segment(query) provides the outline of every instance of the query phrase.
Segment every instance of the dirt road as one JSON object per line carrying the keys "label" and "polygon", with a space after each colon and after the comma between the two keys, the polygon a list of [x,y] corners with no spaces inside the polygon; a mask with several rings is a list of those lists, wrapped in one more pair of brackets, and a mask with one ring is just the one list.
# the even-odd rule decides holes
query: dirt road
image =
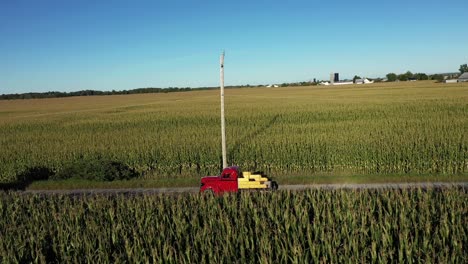
{"label": "dirt road", "polygon": [[[303,185],[280,185],[278,190],[284,190],[295,191],[311,189],[351,189],[355,190],[364,189],[400,189],[417,188],[428,189],[433,188],[437,189],[454,187],[468,189],[468,182],[456,182],[452,183],[440,182],[424,182],[420,183],[383,183],[361,184],[325,184]],[[63,194],[76,195],[103,194],[101,195],[110,194],[128,194],[132,195],[143,194],[178,194],[195,193],[199,192],[199,187],[185,187],[183,188],[149,188],[127,189],[87,189],[65,190],[29,190],[22,192],[26,194]]]}

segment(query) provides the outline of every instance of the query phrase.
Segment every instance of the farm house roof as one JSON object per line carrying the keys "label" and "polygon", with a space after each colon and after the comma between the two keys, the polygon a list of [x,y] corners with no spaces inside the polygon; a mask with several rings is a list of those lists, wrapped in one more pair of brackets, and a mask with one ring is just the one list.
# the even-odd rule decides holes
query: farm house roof
{"label": "farm house roof", "polygon": [[460,75],[458,79],[460,80],[461,79],[468,79],[468,72],[463,73],[462,75]]}

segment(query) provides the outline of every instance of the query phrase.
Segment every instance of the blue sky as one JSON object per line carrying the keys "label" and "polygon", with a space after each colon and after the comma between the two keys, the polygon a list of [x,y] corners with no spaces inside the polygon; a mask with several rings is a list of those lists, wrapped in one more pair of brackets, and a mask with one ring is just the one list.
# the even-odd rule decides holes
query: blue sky
{"label": "blue sky", "polygon": [[226,85],[282,83],[328,78],[331,72],[339,72],[342,78],[351,78],[355,75],[377,77],[393,72],[399,73],[407,71],[433,73],[458,71],[460,64],[468,63],[468,37],[466,30],[468,7],[467,1],[329,1],[126,1],[100,1],[0,0],[0,93],[13,93],[55,91],[72,91],[88,89],[105,90],[119,90],[146,87],[194,87],[219,85],[219,56],[222,50],[226,51],[225,73]]}

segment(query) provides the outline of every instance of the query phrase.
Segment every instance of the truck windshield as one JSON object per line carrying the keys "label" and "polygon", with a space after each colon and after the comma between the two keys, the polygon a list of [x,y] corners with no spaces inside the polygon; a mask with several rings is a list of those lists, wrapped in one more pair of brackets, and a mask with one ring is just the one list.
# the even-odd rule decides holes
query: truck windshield
{"label": "truck windshield", "polygon": [[237,177],[239,178],[243,178],[243,176],[242,172],[239,171],[239,168],[236,168]]}

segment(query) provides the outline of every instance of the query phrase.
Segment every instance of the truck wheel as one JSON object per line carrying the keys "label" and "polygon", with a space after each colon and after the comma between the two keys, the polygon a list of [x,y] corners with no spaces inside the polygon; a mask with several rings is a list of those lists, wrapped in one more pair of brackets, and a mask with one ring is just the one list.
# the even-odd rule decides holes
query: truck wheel
{"label": "truck wheel", "polygon": [[278,189],[278,185],[276,181],[272,181],[271,184],[271,189],[273,190],[277,190]]}

